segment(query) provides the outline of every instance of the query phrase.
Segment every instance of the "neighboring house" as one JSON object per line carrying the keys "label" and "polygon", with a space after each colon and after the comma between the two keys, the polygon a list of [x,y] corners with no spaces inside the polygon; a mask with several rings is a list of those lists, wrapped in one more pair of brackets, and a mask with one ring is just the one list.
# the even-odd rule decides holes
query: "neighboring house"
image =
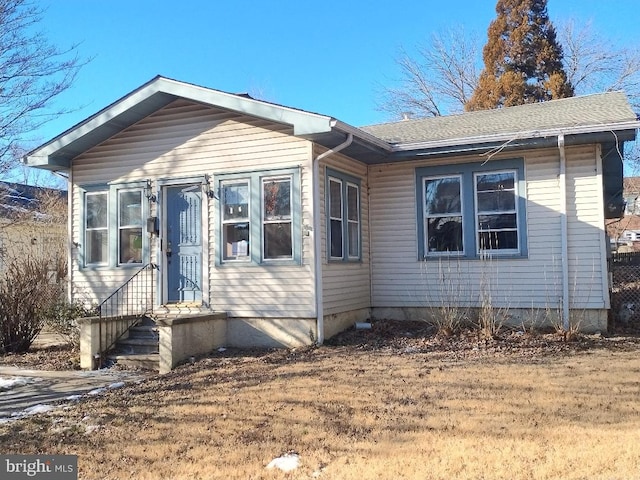
{"label": "neighboring house", "polygon": [[526,322],[552,310],[568,323],[572,311],[580,315],[584,330],[606,330],[609,305],[605,219],[622,215],[622,146],[634,138],[640,124],[622,92],[614,92],[500,109],[356,128],[331,117],[158,77],[25,156],[26,165],[67,173],[70,177],[72,232],[71,280],[73,297],[100,303],[149,261],[159,265],[152,280],[154,311],[225,312],[227,319],[206,335],[217,335],[216,343],[234,346],[261,345],[296,345],[320,342],[358,321],[369,319],[424,319],[443,304],[478,307],[486,297],[515,323]]}
{"label": "neighboring house", "polygon": [[66,256],[68,236],[65,203],[66,205],[66,192],[54,189],[0,181],[0,275],[5,271],[7,261],[11,258],[26,256],[47,256],[53,261],[56,254]]}
{"label": "neighboring house", "polygon": [[640,251],[640,177],[625,177],[623,183],[623,196],[625,204],[624,211],[624,216],[607,221],[606,230],[610,239],[612,250],[622,252]]}

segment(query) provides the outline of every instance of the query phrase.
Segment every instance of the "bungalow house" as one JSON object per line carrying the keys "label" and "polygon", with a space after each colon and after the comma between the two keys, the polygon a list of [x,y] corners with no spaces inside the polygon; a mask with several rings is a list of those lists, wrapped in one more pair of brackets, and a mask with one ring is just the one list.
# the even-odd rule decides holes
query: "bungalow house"
{"label": "bungalow house", "polygon": [[612,250],[621,253],[635,252],[640,251],[640,177],[625,177],[623,184],[623,196],[625,204],[624,212],[624,216],[614,219],[608,221],[606,227],[607,233],[610,239]]}
{"label": "bungalow house", "polygon": [[[622,154],[624,142],[634,140],[639,123],[622,92],[613,92],[500,109],[356,128],[332,117],[158,77],[24,156],[25,164],[68,174],[71,251],[70,285],[72,298],[90,302],[128,303],[153,316],[159,330],[161,371],[191,354],[218,346],[278,345],[291,346],[319,342],[365,319],[423,319],[447,304],[477,309],[487,298],[511,322],[533,322],[552,311],[562,323],[579,322],[583,330],[606,330],[609,300],[605,219],[622,215]],[[83,366],[88,367],[109,333],[105,318],[92,324],[83,335]]]}

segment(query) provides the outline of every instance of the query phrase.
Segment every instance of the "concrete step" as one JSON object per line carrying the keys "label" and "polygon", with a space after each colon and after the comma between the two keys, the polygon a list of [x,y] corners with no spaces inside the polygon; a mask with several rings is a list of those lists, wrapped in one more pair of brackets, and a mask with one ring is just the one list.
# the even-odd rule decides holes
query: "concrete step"
{"label": "concrete step", "polygon": [[136,326],[146,326],[155,327],[156,325],[154,319],[148,316],[143,316],[137,324]]}
{"label": "concrete step", "polygon": [[159,334],[157,326],[134,326],[129,329],[129,338],[152,338],[159,339]]}
{"label": "concrete step", "polygon": [[107,356],[107,359],[122,366],[129,368],[134,368],[138,369],[159,371],[160,361],[159,353],[151,353],[149,354],[111,354]]}
{"label": "concrete step", "polygon": [[119,340],[116,344],[115,349],[116,353],[135,354],[144,354],[159,353],[159,342],[157,338],[142,338],[130,337],[128,338]]}

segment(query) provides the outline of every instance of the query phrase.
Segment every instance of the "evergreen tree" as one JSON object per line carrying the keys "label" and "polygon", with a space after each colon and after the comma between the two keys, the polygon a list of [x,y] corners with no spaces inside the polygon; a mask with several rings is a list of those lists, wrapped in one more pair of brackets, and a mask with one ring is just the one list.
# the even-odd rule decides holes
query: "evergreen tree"
{"label": "evergreen tree", "polygon": [[556,32],[547,14],[547,0],[498,0],[496,7],[497,18],[490,24],[488,31],[488,40],[483,50],[484,69],[480,75],[477,87],[472,96],[465,106],[465,110],[479,110],[531,103],[573,96],[574,92],[562,65],[563,51],[556,38]]}

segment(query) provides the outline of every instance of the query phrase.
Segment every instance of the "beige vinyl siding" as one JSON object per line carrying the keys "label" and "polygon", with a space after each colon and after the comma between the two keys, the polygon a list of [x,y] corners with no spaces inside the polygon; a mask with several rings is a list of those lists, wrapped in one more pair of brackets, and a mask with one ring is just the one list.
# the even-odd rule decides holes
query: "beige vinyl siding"
{"label": "beige vinyl siding", "polygon": [[[292,136],[292,128],[182,100],[177,100],[73,160],[73,185],[116,183],[149,179],[153,182],[190,177],[203,178],[205,174],[210,175],[213,188],[215,175],[299,167],[302,205],[302,225],[311,225],[311,142]],[[232,316],[291,318],[315,316],[312,243],[303,233],[302,265],[224,265],[216,267],[218,256],[219,202],[202,195],[206,232],[203,239],[206,243],[203,275],[209,277],[202,283],[210,289],[204,295],[214,309],[227,312]],[[124,268],[80,268],[76,259],[73,263],[73,283],[76,297],[87,295],[96,301],[103,299],[126,280],[134,271]],[[81,221],[75,214],[73,225],[73,239],[80,243]],[[73,197],[74,212],[78,212],[82,200],[79,188],[74,188]],[[154,240],[151,251],[153,261],[163,261],[157,258],[158,246]],[[158,205],[153,203],[151,211],[156,212]]]}
{"label": "beige vinyl siding", "polygon": [[[338,153],[329,156],[320,161],[319,169],[321,234],[321,248],[324,315],[328,315],[371,307],[369,259],[369,214],[367,170],[367,166]],[[327,167],[360,179],[361,244],[362,258],[361,262],[351,262],[327,261],[327,245],[328,239],[327,230],[325,189],[326,185],[326,171]],[[316,146],[314,157],[320,154],[325,150]]]}
{"label": "beige vinyl siding", "polygon": [[[372,306],[377,307],[408,307],[437,306],[462,300],[463,305],[478,306],[481,292],[490,293],[494,304],[516,308],[557,308],[562,293],[561,224],[559,188],[559,154],[556,148],[519,153],[525,160],[528,258],[499,258],[484,260],[449,258],[418,260],[416,186],[415,168],[419,166],[436,165],[436,162],[390,164],[369,167],[372,269]],[[595,147],[568,148],[568,188],[569,270],[572,308],[605,308],[601,277],[602,252],[600,237],[603,226],[599,226],[602,201],[597,194],[597,185]],[[476,157],[447,158],[442,164],[477,162]]]}
{"label": "beige vinyl siding", "polygon": [[608,292],[604,290],[602,279],[608,274],[603,269],[603,257],[602,239],[605,234],[604,229],[602,190],[602,177],[597,172],[596,157],[600,151],[593,145],[586,147],[568,149],[569,159],[567,167],[567,204],[569,241],[568,247],[570,274],[570,284],[571,308],[600,307],[608,303]]}

